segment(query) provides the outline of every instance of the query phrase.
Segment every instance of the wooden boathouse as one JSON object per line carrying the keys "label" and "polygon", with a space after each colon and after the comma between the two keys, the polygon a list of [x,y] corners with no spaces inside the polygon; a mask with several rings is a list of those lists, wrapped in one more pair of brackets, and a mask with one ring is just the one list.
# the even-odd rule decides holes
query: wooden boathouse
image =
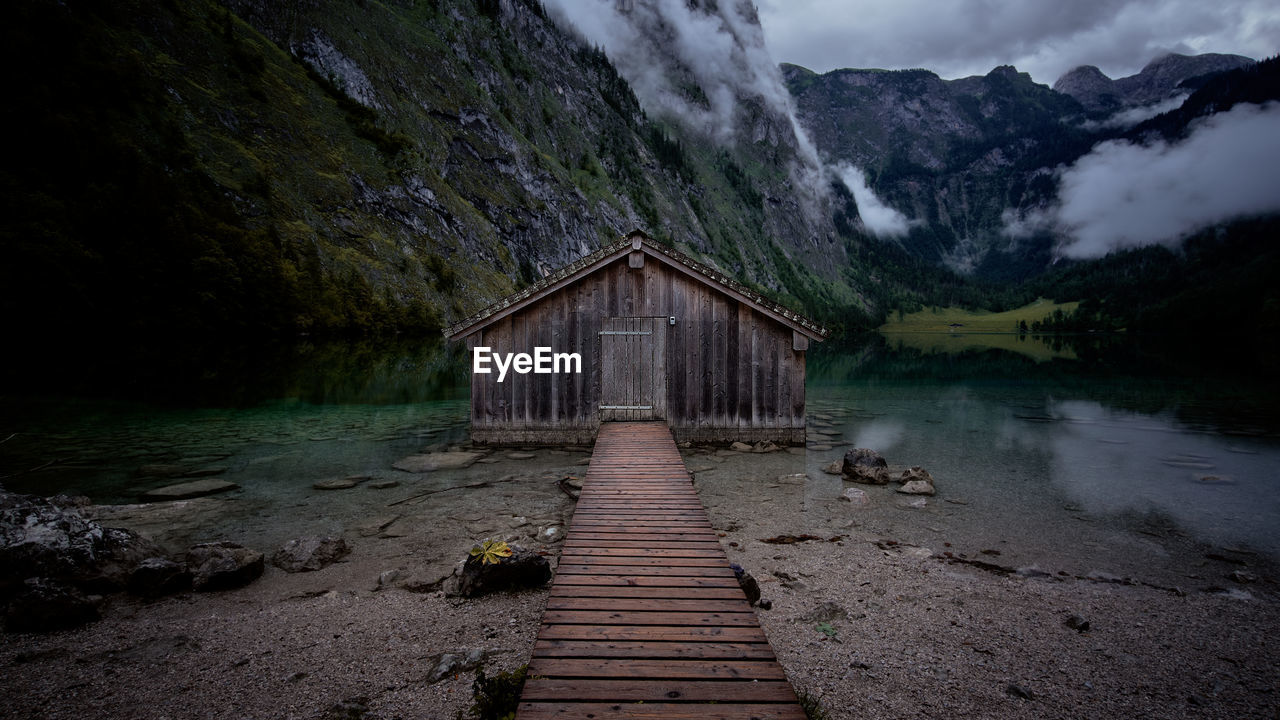
{"label": "wooden boathouse", "polygon": [[781,444],[805,443],[805,358],[810,342],[827,338],[828,330],[637,230],[620,240],[556,271],[527,288],[446,329],[449,340],[465,340],[469,353],[480,347],[495,357],[519,353],[534,354],[537,347],[580,356],[580,372],[519,373],[473,372],[471,390],[471,440],[480,444],[590,444],[603,421],[664,420],[678,442],[772,441]]}

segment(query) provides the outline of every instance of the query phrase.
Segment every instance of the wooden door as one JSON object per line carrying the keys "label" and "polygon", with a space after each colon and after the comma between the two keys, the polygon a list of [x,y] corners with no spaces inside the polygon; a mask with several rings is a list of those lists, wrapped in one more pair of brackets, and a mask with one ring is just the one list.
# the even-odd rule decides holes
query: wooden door
{"label": "wooden door", "polygon": [[665,419],[666,390],[665,357],[666,318],[642,317],[603,318],[600,334],[601,389],[600,396],[601,421],[619,421]]}

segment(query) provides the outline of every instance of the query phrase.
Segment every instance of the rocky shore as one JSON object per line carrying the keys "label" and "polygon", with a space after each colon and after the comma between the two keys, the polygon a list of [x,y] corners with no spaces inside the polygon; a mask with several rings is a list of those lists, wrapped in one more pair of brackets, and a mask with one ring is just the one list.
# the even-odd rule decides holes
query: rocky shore
{"label": "rocky shore", "polygon": [[[1280,628],[1274,569],[1266,559],[1238,548],[1206,548],[1183,536],[1133,533],[1105,520],[1059,509],[1053,524],[1027,509],[986,507],[977,499],[956,496],[925,470],[867,459],[847,474],[840,449],[687,447],[682,451],[730,559],[756,576],[766,608],[756,611],[792,682],[833,718],[974,717],[1273,717],[1280,706],[1280,649],[1268,641]],[[129,506],[84,507],[71,500],[35,505],[44,514],[69,509],[88,538],[111,526],[129,529],[130,553],[94,549],[120,570],[106,586],[68,572],[49,579],[82,593],[100,618],[65,630],[6,633],[0,640],[0,715],[16,718],[453,718],[471,706],[474,672],[511,670],[527,662],[547,594],[545,589],[450,597],[448,580],[481,539],[505,540],[552,564],[573,506],[573,481],[587,455],[572,449],[483,450],[458,447],[407,457],[395,473],[352,480],[345,488],[312,488],[288,508],[255,516],[235,488],[206,497]],[[204,564],[230,555],[238,567],[261,567],[246,583],[196,590],[195,575]],[[130,578],[139,572],[160,578],[160,589],[130,592]],[[6,598],[27,591],[10,581]],[[5,573],[8,582],[32,569]]]}

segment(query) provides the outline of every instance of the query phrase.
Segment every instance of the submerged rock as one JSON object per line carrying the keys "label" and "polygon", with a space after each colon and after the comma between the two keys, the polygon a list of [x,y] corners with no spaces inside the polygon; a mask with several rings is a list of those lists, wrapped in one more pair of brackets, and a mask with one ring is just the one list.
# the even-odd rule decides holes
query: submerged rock
{"label": "submerged rock", "polygon": [[871,502],[870,498],[865,491],[858,488],[847,488],[842,494],[840,499],[851,503],[856,507],[862,507],[869,506]]}
{"label": "submerged rock", "polygon": [[313,483],[312,488],[319,490],[338,490],[354,488],[359,484],[360,480],[352,477],[345,477],[343,478],[335,478],[318,481]]}
{"label": "submerged rock", "polygon": [[145,501],[165,501],[190,499],[240,488],[238,484],[224,480],[212,479],[201,479],[150,490],[142,494],[141,499]]}
{"label": "submerged rock", "polygon": [[180,477],[191,469],[189,465],[165,463],[156,463],[154,464],[149,464],[139,467],[136,474],[141,477]]}
{"label": "submerged rock", "polygon": [[192,572],[193,578],[193,588],[198,591],[212,591],[238,588],[248,584],[260,576],[264,569],[264,554],[235,543],[223,541],[219,542],[197,544],[191,547],[186,556],[186,561]]}
{"label": "submerged rock", "polygon": [[319,537],[313,536],[291,540],[273,554],[271,560],[272,564],[286,572],[293,573],[318,570],[346,556],[351,550],[341,537]]}
{"label": "submerged rock", "polygon": [[930,485],[934,485],[934,479],[928,471],[919,466],[913,466],[903,471],[898,481],[904,484],[915,481],[920,481],[928,483]]}
{"label": "submerged rock", "polygon": [[856,448],[845,453],[842,464],[842,474],[852,481],[865,484],[886,485],[890,479],[886,460],[873,450],[862,448]]}
{"label": "submerged rock", "polygon": [[392,467],[405,472],[416,473],[423,473],[443,469],[454,469],[468,467],[483,456],[483,452],[455,450],[423,454],[409,456],[393,463]]}
{"label": "submerged rock", "polygon": [[528,549],[512,546],[512,555],[494,563],[484,563],[480,556],[472,556],[443,583],[446,596],[473,597],[494,592],[514,590],[541,586],[551,579],[550,564],[546,558]]}

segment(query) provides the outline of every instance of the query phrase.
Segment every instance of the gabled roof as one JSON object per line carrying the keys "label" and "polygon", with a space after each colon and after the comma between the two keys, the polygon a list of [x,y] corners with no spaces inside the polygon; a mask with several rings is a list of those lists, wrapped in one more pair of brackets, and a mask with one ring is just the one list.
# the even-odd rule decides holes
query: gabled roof
{"label": "gabled roof", "polygon": [[450,340],[467,335],[517,311],[570,284],[604,266],[624,257],[633,250],[639,250],[694,279],[698,280],[774,319],[814,340],[821,340],[829,336],[830,331],[796,312],[769,300],[716,270],[694,260],[683,253],[660,244],[637,229],[616,243],[604,247],[557,270],[530,286],[505,298],[445,329],[444,334]]}

